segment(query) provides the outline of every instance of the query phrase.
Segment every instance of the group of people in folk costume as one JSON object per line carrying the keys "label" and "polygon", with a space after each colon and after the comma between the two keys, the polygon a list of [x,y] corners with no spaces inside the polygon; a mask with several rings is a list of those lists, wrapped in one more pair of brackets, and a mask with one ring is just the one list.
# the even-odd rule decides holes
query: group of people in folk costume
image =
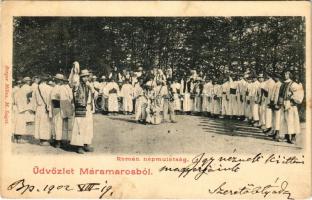
{"label": "group of people in folk costume", "polygon": [[34,137],[39,140],[41,145],[51,145],[50,140],[57,149],[63,145],[70,145],[75,146],[78,153],[93,151],[92,145],[93,131],[93,114],[95,110],[96,104],[100,103],[100,109],[105,113],[115,115],[120,112],[126,115],[133,114],[136,121],[143,124],[159,124],[163,122],[176,122],[176,114],[188,114],[235,120],[248,121],[251,125],[262,129],[265,134],[273,137],[277,142],[285,139],[289,143],[295,143],[296,135],[300,133],[300,124],[298,110],[298,105],[302,103],[304,96],[303,85],[293,78],[293,74],[289,71],[284,71],[282,77],[279,73],[269,74],[270,73],[256,75],[248,72],[238,75],[228,75],[223,79],[215,77],[211,78],[207,77],[202,72],[198,74],[195,70],[191,70],[189,75],[175,76],[170,68],[164,72],[157,67],[145,72],[141,67],[136,71],[120,71],[116,68],[107,76],[102,76],[100,81],[88,70],[80,70],[79,63],[75,61],[68,79],[62,74],[57,74],[52,78],[44,76],[31,78],[26,77],[21,81],[14,82],[13,95],[13,131],[14,141],[18,143],[25,142],[22,136],[28,135],[27,123],[34,122],[35,126]]}
{"label": "group of people in folk costume", "polygon": [[91,146],[93,137],[93,124],[94,98],[95,89],[89,81],[90,75],[89,70],[82,70],[81,72],[74,74],[74,78],[67,80],[63,74],[57,74],[52,78],[44,76],[34,78],[36,80],[31,86],[31,81],[30,77],[26,77],[21,81],[16,82],[13,89],[13,138],[16,143],[25,143],[24,135],[30,135],[27,129],[28,117],[28,113],[34,114],[34,138],[40,141],[40,145],[52,145],[58,148],[70,145],[74,147],[78,153],[90,152],[94,150]]}
{"label": "group of people in folk costume", "polygon": [[[164,72],[160,69],[154,69],[147,73],[139,70],[140,76],[129,74],[124,76],[118,73],[114,74],[110,73],[110,82],[100,82],[99,94],[103,96],[102,102],[109,102],[107,112],[116,113],[122,110],[127,114],[134,112],[136,121],[143,123],[159,124],[163,121],[168,121],[175,122],[175,115],[177,112],[181,114],[204,115],[206,116],[247,121],[253,126],[261,129],[267,135],[272,137],[277,141],[285,140],[289,143],[294,143],[296,139],[296,134],[300,134],[300,123],[298,111],[298,105],[302,103],[304,96],[304,91],[303,86],[297,79],[291,78],[294,76],[289,70],[282,73],[268,73],[256,75],[248,71],[242,74],[236,75],[231,74],[227,75],[222,79],[205,77],[204,73],[197,74],[196,70],[191,70],[190,75],[178,78],[173,76],[170,70]],[[123,105],[118,111],[118,97],[122,99]],[[112,76],[118,78],[118,84]],[[106,109],[103,103],[103,110]]]}

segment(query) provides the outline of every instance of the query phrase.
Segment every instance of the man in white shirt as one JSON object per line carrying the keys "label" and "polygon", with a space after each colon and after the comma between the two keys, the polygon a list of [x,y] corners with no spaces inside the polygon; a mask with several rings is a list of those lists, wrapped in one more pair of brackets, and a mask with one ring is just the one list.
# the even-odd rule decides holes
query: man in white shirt
{"label": "man in white shirt", "polygon": [[48,141],[51,139],[51,121],[49,117],[49,113],[51,112],[50,107],[51,109],[51,102],[50,98],[52,87],[46,84],[47,80],[47,77],[42,77],[41,80],[37,86],[38,87],[34,89],[34,95],[33,97],[35,105],[35,138],[39,140],[40,141],[40,145],[50,145]]}
{"label": "man in white shirt", "polygon": [[252,125],[256,127],[260,127],[261,126],[259,120],[260,120],[259,116],[259,112],[260,96],[261,96],[260,93],[261,93],[260,84],[256,75],[254,75],[253,78],[253,82],[251,85],[250,90],[251,102],[252,116],[253,120]]}
{"label": "man in white shirt", "polygon": [[281,105],[279,105],[279,97],[280,89],[282,84],[281,80],[281,76],[277,73],[275,73],[273,78],[274,78],[275,83],[274,84],[272,93],[270,101],[271,101],[270,106],[273,111],[272,128],[272,134],[268,136],[274,137],[273,138],[273,139],[278,141],[281,139],[280,136],[281,117]]}
{"label": "man in white shirt", "polygon": [[123,84],[121,88],[120,95],[122,97],[123,109],[124,114],[129,115],[133,110],[133,104],[134,92],[134,88],[131,83],[130,85],[130,81],[129,79],[125,79],[125,83]]}
{"label": "man in white shirt", "polygon": [[273,93],[273,89],[275,84],[275,82],[272,78],[270,74],[267,73],[266,76],[265,87],[264,85],[263,91],[262,102],[265,106],[265,129],[262,131],[266,134],[269,133],[272,129],[272,109],[270,106],[271,101]]}
{"label": "man in white shirt", "polygon": [[300,134],[301,131],[299,115],[297,106],[302,103],[304,96],[304,90],[302,84],[292,80],[292,78],[293,74],[289,71],[285,71],[287,72],[284,72],[284,78],[285,80],[282,86],[281,85],[280,99],[283,109],[282,108],[283,115],[282,113],[281,128],[281,133],[285,134],[285,137],[288,143],[294,144],[296,140],[296,135]]}
{"label": "man in white shirt", "polygon": [[223,117],[228,118],[229,116],[229,102],[230,98],[229,100],[230,92],[230,84],[229,82],[233,80],[230,79],[224,79],[224,81],[222,85],[221,84],[222,92],[222,110],[221,108],[222,115]]}
{"label": "man in white shirt", "polygon": [[50,114],[49,114],[52,119],[53,129],[52,134],[53,132],[54,145],[57,149],[61,147],[61,141],[65,142],[67,139],[67,135],[63,133],[63,119],[61,107],[61,98],[63,91],[64,93],[63,86],[63,82],[65,78],[63,74],[56,74],[54,77],[56,84],[52,89],[51,92],[51,110]]}
{"label": "man in white shirt", "polygon": [[105,88],[105,92],[104,94],[108,96],[108,112],[111,114],[116,115],[118,112],[119,111],[118,98],[120,95],[120,89],[114,78],[111,78],[110,82],[108,83],[107,84]]}
{"label": "man in white shirt", "polygon": [[30,101],[30,97],[32,93],[32,90],[30,86],[31,82],[31,80],[28,76],[23,79],[23,85],[16,92],[14,96],[14,102],[16,106],[17,111],[16,112],[16,118],[14,126],[14,138],[17,144],[18,143],[24,143],[22,136],[28,135],[27,128],[27,117],[25,113],[32,110],[33,109],[33,105]]}
{"label": "man in white shirt", "polygon": [[266,82],[264,81],[264,77],[263,73],[260,73],[258,77],[258,80],[260,84],[258,96],[259,100],[259,128],[261,128],[264,132],[265,126],[265,118],[266,106],[265,97],[267,94],[267,92],[265,88]]}

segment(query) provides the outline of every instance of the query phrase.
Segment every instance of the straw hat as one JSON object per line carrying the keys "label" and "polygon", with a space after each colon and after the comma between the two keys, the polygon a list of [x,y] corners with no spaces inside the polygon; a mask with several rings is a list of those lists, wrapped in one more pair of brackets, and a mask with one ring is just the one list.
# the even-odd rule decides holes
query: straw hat
{"label": "straw hat", "polygon": [[80,77],[89,76],[90,74],[88,70],[86,69],[82,70],[81,71]]}
{"label": "straw hat", "polygon": [[63,74],[59,74],[59,73],[55,75],[54,78],[60,80],[66,80]]}
{"label": "straw hat", "polygon": [[30,81],[31,81],[31,78],[29,77],[24,77],[23,80],[23,82]]}

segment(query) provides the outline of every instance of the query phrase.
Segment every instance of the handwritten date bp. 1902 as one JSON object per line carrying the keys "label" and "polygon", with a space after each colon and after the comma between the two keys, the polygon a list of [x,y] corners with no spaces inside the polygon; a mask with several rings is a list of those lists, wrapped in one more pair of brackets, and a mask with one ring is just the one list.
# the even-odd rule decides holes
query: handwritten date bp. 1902
{"label": "handwritten date bp. 1902", "polygon": [[103,183],[83,183],[72,185],[58,185],[48,184],[40,186],[38,186],[31,184],[27,184],[25,180],[26,179],[21,179],[14,182],[8,186],[7,190],[19,192],[22,196],[26,193],[31,193],[40,192],[48,194],[59,191],[66,192],[91,192],[98,191],[99,193],[99,197],[100,199],[105,197],[112,196],[113,194],[113,187],[106,181]]}

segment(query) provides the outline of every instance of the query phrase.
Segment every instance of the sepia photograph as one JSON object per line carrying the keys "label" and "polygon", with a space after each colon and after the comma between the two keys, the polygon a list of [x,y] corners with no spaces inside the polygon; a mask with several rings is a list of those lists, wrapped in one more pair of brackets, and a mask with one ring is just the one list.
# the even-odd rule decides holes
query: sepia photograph
{"label": "sepia photograph", "polygon": [[1,82],[0,185],[0,198],[11,198],[132,199],[272,199],[291,200],[311,198],[311,141],[311,82],[311,3],[302,1],[98,1],[3,1],[1,5]]}
{"label": "sepia photograph", "polygon": [[15,16],[13,20],[12,113],[12,153],[17,154],[92,154],[182,154],[206,152],[227,153],[236,149],[243,154],[255,153],[260,151],[266,153],[299,153],[303,151],[306,138],[306,68],[305,55],[306,21],[304,16],[277,16],[189,17],[48,17]]}

